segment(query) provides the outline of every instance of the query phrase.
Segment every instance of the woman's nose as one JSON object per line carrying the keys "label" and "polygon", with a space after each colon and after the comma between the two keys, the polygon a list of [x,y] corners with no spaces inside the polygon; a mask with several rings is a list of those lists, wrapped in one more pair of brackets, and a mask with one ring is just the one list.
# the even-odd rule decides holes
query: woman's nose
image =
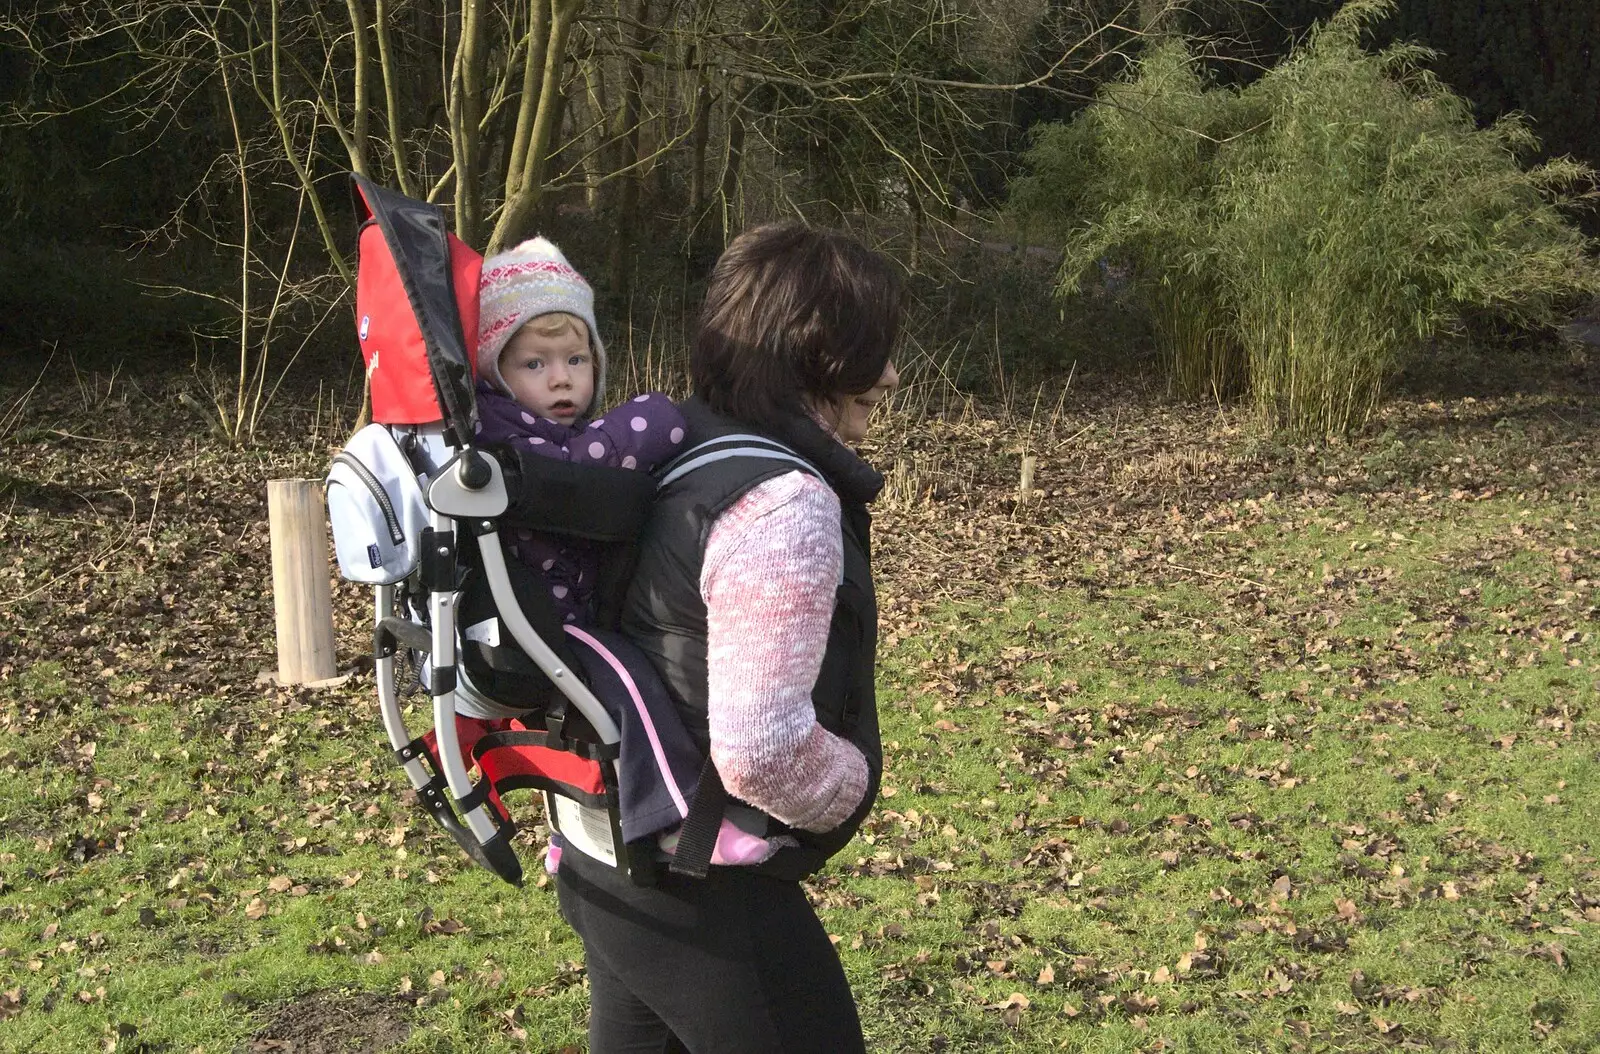
{"label": "woman's nose", "polygon": [[899,381],[899,375],[892,361],[888,361],[885,365],[884,370],[879,380],[879,385],[888,389],[892,390],[898,387]]}

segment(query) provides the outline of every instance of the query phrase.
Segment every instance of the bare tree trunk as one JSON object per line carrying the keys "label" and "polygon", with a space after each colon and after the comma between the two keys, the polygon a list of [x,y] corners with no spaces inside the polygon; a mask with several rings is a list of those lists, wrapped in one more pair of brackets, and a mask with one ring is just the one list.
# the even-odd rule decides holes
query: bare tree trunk
{"label": "bare tree trunk", "polygon": [[478,180],[481,139],[479,126],[482,112],[483,58],[481,50],[483,8],[486,0],[462,0],[460,20],[460,33],[450,78],[450,120],[452,149],[455,166],[455,211],[457,236],[470,245],[478,244],[481,220],[481,191]]}
{"label": "bare tree trunk", "polygon": [[689,215],[691,225],[698,229],[706,207],[706,157],[710,131],[710,111],[712,99],[708,76],[702,75],[698,80],[695,91],[694,110],[694,122],[691,134],[691,156],[689,190]]}
{"label": "bare tree trunk", "polygon": [[375,0],[374,17],[386,111],[388,139],[395,179],[402,193],[415,197],[404,140],[404,127],[401,121],[400,80],[396,64],[397,56],[390,38],[387,15],[387,0]]}
{"label": "bare tree trunk", "polygon": [[[551,134],[546,146],[546,156],[543,160],[543,171],[548,174],[559,156],[566,141],[563,137],[569,111],[572,107],[572,92],[578,90],[574,87],[569,90],[557,89],[551,103],[553,108],[550,118]],[[538,222],[548,223],[552,203],[541,189],[541,197],[536,210],[536,226]]]}
{"label": "bare tree trunk", "polygon": [[592,55],[580,61],[580,70],[584,80],[584,94],[587,124],[580,145],[586,207],[596,212],[601,205],[603,162],[608,151],[604,77],[600,61]]}
{"label": "bare tree trunk", "polygon": [[505,186],[505,200],[510,200],[520,188],[530,139],[538,105],[538,97],[543,77],[551,11],[549,0],[529,0],[528,54],[524,70],[522,89],[522,104],[519,108],[515,132],[513,136]]}
{"label": "bare tree trunk", "polygon": [[232,426],[229,438],[236,441],[239,437],[238,429],[243,423],[248,379],[248,355],[251,318],[251,236],[253,228],[248,161],[245,142],[228,73],[228,64],[222,57],[222,43],[218,36],[212,40],[218,52],[221,81],[225,95],[235,147],[235,158],[240,188],[241,214],[239,325],[239,372],[236,390],[236,404],[230,417],[223,414],[219,403],[219,421],[226,431]]}
{"label": "bare tree trunk", "polygon": [[650,0],[636,0],[630,26],[627,55],[624,60],[623,101],[619,112],[618,127],[621,149],[620,163],[612,171],[627,170],[619,178],[608,257],[608,268],[613,288],[619,296],[626,297],[631,289],[632,251],[637,231],[639,193],[641,176],[637,167],[641,158],[640,114],[644,79],[642,53],[648,45],[650,37],[647,27],[650,13]]}
{"label": "bare tree trunk", "polygon": [[909,267],[912,272],[920,270],[925,221],[925,212],[921,192],[917,184],[916,176],[913,172],[907,176],[907,194],[911,213],[912,225]]}
{"label": "bare tree trunk", "polygon": [[522,107],[532,109],[531,124],[520,167],[521,181],[515,189],[509,189],[500,217],[489,240],[487,251],[492,253],[513,244],[523,236],[529,219],[542,196],[548,165],[550,145],[559,118],[562,75],[569,35],[583,4],[583,0],[551,0],[548,36],[544,50],[543,75],[537,97],[523,96]]}
{"label": "bare tree trunk", "polygon": [[[734,77],[725,94],[727,141],[719,187],[718,218],[717,228],[722,247],[726,247],[734,235],[734,203],[738,196],[744,148],[745,130],[743,104],[748,95],[744,77]],[[742,223],[742,210],[738,222]]]}
{"label": "bare tree trunk", "polygon": [[693,31],[695,35],[688,49],[684,65],[693,77],[694,91],[692,102],[693,123],[690,135],[691,154],[689,180],[688,241],[699,253],[711,248],[712,241],[721,234],[707,214],[710,194],[707,169],[707,155],[711,138],[712,112],[717,96],[712,86],[713,49],[701,40],[709,25],[712,8],[712,0],[698,0],[693,17]]}
{"label": "bare tree trunk", "polygon": [[[276,128],[285,157],[293,169],[302,186],[311,191],[310,199],[314,217],[331,261],[347,284],[354,287],[354,276],[347,265],[328,218],[314,189],[313,176],[308,165],[300,161],[287,120],[282,85],[282,57],[280,48],[278,0],[272,0],[270,7],[270,84],[267,89],[262,87],[252,56],[250,70],[253,87],[268,110]],[[219,56],[219,62],[227,62]]]}
{"label": "bare tree trunk", "polygon": [[353,170],[363,175],[369,175],[368,149],[369,119],[368,109],[369,91],[369,61],[366,14],[362,0],[346,0],[352,32],[353,48],[353,112],[350,136],[347,146]]}
{"label": "bare tree trunk", "polygon": [[[692,127],[694,100],[692,94],[684,91],[683,58],[680,52],[678,63],[673,67],[663,67],[657,76],[657,88],[651,95],[656,101],[656,112],[649,120],[647,130],[654,133],[647,149],[645,171],[651,178],[649,200],[659,203],[667,200],[671,190],[672,167],[665,160],[671,145],[687,141]],[[684,106],[673,105],[670,100],[688,100]]]}

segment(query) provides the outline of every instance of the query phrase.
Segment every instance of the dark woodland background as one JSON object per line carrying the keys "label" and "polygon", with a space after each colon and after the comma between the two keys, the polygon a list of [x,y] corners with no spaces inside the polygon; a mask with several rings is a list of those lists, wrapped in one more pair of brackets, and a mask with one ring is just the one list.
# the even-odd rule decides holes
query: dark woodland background
{"label": "dark woodland background", "polygon": [[[611,309],[646,327],[669,300],[682,312],[729,229],[785,212],[868,229],[924,278],[924,292],[982,309],[988,301],[958,288],[980,270],[951,259],[952,232],[982,239],[985,218],[1002,202],[1035,126],[1068,118],[1139,52],[1138,15],[1150,16],[1153,4],[1108,5],[1101,0],[979,5],[993,32],[985,48],[893,23],[926,15],[917,3],[895,16],[855,15],[844,1],[804,6],[813,23],[785,29],[827,61],[803,70],[812,81],[906,62],[954,81],[1037,82],[964,101],[951,93],[933,99],[951,113],[920,113],[928,94],[885,92],[869,118],[787,85],[767,40],[766,79],[706,67],[697,90],[714,100],[738,99],[744,118],[708,106],[703,130],[652,131],[651,113],[672,124],[672,74],[692,67],[706,5],[618,0],[581,9],[565,75],[564,152],[582,152],[580,90],[584,71],[610,77],[612,102],[640,118],[592,151],[624,176],[550,187],[521,227],[555,234],[594,281]],[[0,345],[7,359],[41,361],[53,348],[71,349],[80,361],[145,355],[195,357],[229,354],[229,291],[237,284],[240,201],[228,167],[234,132],[218,78],[156,69],[150,26],[120,25],[95,4],[10,4],[0,34]],[[1471,102],[1481,123],[1518,111],[1527,114],[1548,158],[1566,155],[1600,166],[1600,14],[1592,0],[1403,0],[1373,44],[1412,39],[1438,51],[1432,70]],[[1262,4],[1200,3],[1170,14],[1164,25],[1200,40],[1208,71],[1221,83],[1247,84],[1339,5],[1331,0],[1271,0]],[[253,207],[258,244],[283,244],[303,212],[280,172],[263,166]],[[313,184],[337,237],[350,243],[343,164],[332,132],[314,130]],[[451,12],[436,0],[394,5],[388,20],[417,29],[415,62],[425,66],[426,27],[438,23],[449,42]],[[421,79],[401,102],[418,128],[438,120],[447,100]],[[1096,59],[1049,72],[1051,57],[1089,32],[1104,27],[1092,41]],[[294,18],[323,27],[348,24],[345,5],[300,5]],[[284,317],[274,340],[296,341],[314,326],[317,312],[307,307]],[[292,277],[309,284],[329,267],[316,246],[302,248]],[[181,17],[225,5],[165,4],[167,44],[184,30]],[[921,189],[886,157],[921,149],[910,167],[929,175]],[[749,20],[784,5],[749,3],[718,17]],[[707,205],[717,191],[736,191],[737,209]],[[913,43],[894,53],[900,31]],[[315,369],[315,354],[296,369]]]}

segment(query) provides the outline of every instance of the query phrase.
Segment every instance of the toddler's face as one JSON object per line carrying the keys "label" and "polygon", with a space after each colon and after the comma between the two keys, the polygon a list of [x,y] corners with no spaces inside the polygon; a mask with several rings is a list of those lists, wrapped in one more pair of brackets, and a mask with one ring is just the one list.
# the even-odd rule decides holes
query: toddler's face
{"label": "toddler's face", "polygon": [[587,334],[579,323],[554,335],[536,330],[536,319],[517,330],[502,352],[499,365],[501,374],[513,398],[536,415],[569,426],[590,406],[594,392],[594,364]]}

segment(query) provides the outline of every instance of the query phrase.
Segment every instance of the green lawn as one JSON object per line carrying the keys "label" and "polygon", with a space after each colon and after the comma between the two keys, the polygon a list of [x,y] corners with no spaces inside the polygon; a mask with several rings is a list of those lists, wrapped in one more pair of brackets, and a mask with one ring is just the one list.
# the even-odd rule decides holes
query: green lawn
{"label": "green lawn", "polygon": [[1170,554],[1175,563],[1246,569],[1273,584],[1261,592],[1232,581],[1105,590],[1019,591],[1001,606],[939,605],[902,615],[905,634],[884,659],[894,791],[869,829],[872,847],[826,894],[844,902],[829,922],[857,949],[847,959],[883,1049],[934,1050],[941,1034],[956,1049],[1378,1049],[1400,1045],[1475,1050],[1586,1049],[1600,1034],[1600,875],[1593,852],[1600,769],[1593,724],[1596,622],[1591,584],[1568,587],[1561,562],[1531,544],[1506,562],[1465,577],[1438,554],[1485,547],[1501,537],[1554,538],[1593,554],[1598,534],[1566,531],[1564,510],[1503,500],[1471,503],[1423,529],[1330,528],[1360,513],[1336,506],[1314,521],[1289,524],[1270,511],[1225,543]]}
{"label": "green lawn", "polygon": [[[1401,420],[1348,447],[1306,454],[1248,440],[1205,411],[1087,406],[1052,439],[993,422],[926,423],[879,448],[923,473],[878,519],[883,619],[879,690],[888,757],[883,800],[858,839],[810,887],[850,974],[874,1051],[1592,1050],[1600,1040],[1600,877],[1593,822],[1600,814],[1597,482],[1581,452],[1591,447],[1596,407],[1585,402],[1518,419],[1505,405],[1462,408],[1514,424],[1457,432]],[[322,1034],[328,1051],[581,1051],[586,1007],[580,945],[558,918],[548,883],[516,891],[475,870],[411,803],[383,745],[369,674],[320,692],[257,685],[272,656],[261,479],[324,459],[290,441],[257,453],[218,451],[133,415],[75,446],[40,428],[17,437],[0,496],[0,740],[0,1051],[303,1052],[297,1041]],[[366,597],[351,587],[338,597],[341,656],[353,659],[368,641]],[[1041,499],[1020,510],[1010,500],[1019,443],[1039,452]],[[1178,433],[1196,452],[1174,460]]]}

